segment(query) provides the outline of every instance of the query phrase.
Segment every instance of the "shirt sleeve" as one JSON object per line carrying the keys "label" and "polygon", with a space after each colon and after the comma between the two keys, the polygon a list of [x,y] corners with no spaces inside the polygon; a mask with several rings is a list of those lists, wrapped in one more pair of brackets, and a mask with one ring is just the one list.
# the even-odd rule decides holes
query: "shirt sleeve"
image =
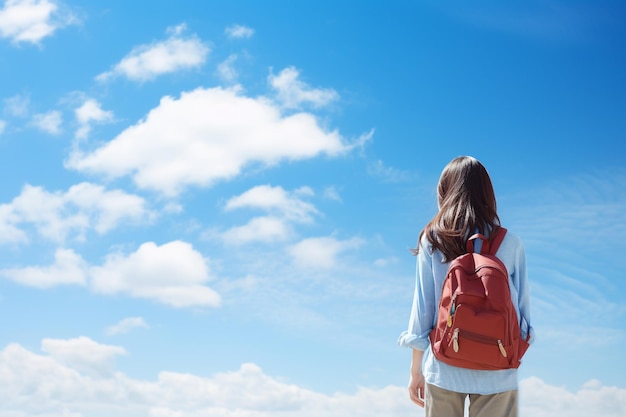
{"label": "shirt sleeve", "polygon": [[430,342],[429,335],[434,326],[437,309],[435,293],[435,284],[432,263],[431,249],[429,244],[422,244],[417,258],[415,288],[408,328],[406,331],[402,332],[398,340],[400,346],[407,347],[419,350],[426,350]]}
{"label": "shirt sleeve", "polygon": [[526,260],[524,246],[520,241],[518,248],[516,259],[516,265],[515,272],[512,278],[514,284],[517,289],[518,295],[519,315],[521,335],[524,339],[530,336],[529,343],[533,343],[535,336],[534,330],[531,325],[530,314],[530,287],[527,274]]}

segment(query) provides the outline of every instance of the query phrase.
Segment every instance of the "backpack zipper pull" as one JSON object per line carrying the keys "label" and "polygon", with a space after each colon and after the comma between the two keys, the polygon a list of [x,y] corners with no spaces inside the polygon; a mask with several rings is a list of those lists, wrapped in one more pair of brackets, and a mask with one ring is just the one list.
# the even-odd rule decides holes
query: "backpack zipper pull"
{"label": "backpack zipper pull", "polygon": [[460,328],[456,328],[454,331],[453,336],[453,349],[457,354],[459,350],[458,340]]}
{"label": "backpack zipper pull", "polygon": [[447,325],[448,327],[452,327],[452,321],[456,308],[455,301],[453,301],[448,318],[447,319]]}
{"label": "backpack zipper pull", "polygon": [[498,340],[498,345],[501,353],[506,359],[507,355],[506,351],[503,345],[501,340]]}

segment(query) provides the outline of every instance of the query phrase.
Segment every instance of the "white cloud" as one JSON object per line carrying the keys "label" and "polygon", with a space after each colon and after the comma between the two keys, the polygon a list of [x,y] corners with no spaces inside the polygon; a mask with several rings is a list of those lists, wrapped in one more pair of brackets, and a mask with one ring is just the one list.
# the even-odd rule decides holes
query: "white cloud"
{"label": "white cloud", "polygon": [[338,156],[361,144],[347,145],[337,131],[327,132],[320,127],[315,116],[309,113],[299,113],[284,117],[279,109],[263,98],[254,99],[240,95],[238,89],[199,88],[190,92],[183,93],[179,99],[164,97],[156,108],[135,125],[128,128],[108,143],[88,154],[75,150],[66,162],[66,166],[80,171],[105,174],[111,177],[131,175],[137,186],[170,195],[176,195],[188,186],[210,186],[216,181],[229,179],[239,175],[244,168],[251,165],[272,166],[286,160],[296,160],[316,157],[321,154]]}
{"label": "white cloud", "polygon": [[145,320],[141,317],[129,317],[123,319],[114,325],[110,326],[106,329],[106,334],[111,335],[115,335],[128,333],[132,330],[138,328],[149,328],[149,327]]}
{"label": "white cloud", "polygon": [[66,10],[61,9],[56,1],[42,0],[7,0],[0,12],[0,36],[9,39],[15,43],[26,42],[37,44],[46,37],[51,35],[58,29],[76,22],[76,18]]}
{"label": "white cloud", "polygon": [[254,242],[266,242],[285,241],[292,233],[289,225],[284,219],[268,216],[263,217],[258,217],[251,219],[246,225],[233,227],[222,233],[220,236],[227,244],[244,244]]}
{"label": "white cloud", "polygon": [[114,371],[114,360],[117,356],[127,354],[126,350],[123,347],[100,344],[86,337],[80,337],[71,339],[43,339],[41,345],[41,350],[46,353],[57,362],[85,374],[90,375],[103,376],[109,374]]}
{"label": "white cloud", "polygon": [[73,251],[68,249],[58,249],[55,254],[54,262],[51,266],[39,267],[9,268],[0,270],[0,275],[24,285],[40,288],[47,288],[59,285],[86,285],[86,265],[82,258]]}
{"label": "white cloud", "polygon": [[379,258],[374,261],[374,266],[379,267],[385,267],[391,264],[399,263],[398,262],[398,258],[394,257],[390,257],[388,258]]}
{"label": "white cloud", "polygon": [[225,31],[226,35],[230,38],[235,38],[239,39],[244,38],[251,38],[254,34],[254,29],[245,26],[243,25],[235,24],[226,28]]}
{"label": "white cloud", "polygon": [[334,267],[336,263],[336,259],[339,254],[345,251],[355,249],[359,247],[364,243],[360,238],[354,238],[346,240],[339,240],[333,237],[319,237],[317,238],[307,238],[293,245],[289,249],[289,253],[297,264],[301,266],[307,267],[327,269]]}
{"label": "white cloud", "polygon": [[7,125],[6,121],[0,119],[0,135],[2,135],[3,134],[5,130]]}
{"label": "white cloud", "polygon": [[75,115],[79,125],[79,127],[75,135],[77,139],[83,139],[87,137],[91,130],[91,125],[93,122],[100,123],[105,123],[113,121],[113,112],[103,110],[100,103],[94,99],[89,98],[84,100],[83,104],[79,107],[75,109]]}
{"label": "white cloud", "polygon": [[61,131],[62,117],[60,111],[51,111],[41,114],[36,114],[33,116],[32,123],[38,128],[43,131],[52,135],[58,135]]}
{"label": "white cloud", "polygon": [[237,80],[239,74],[234,67],[234,64],[238,58],[236,54],[231,54],[228,58],[219,64],[217,68],[217,73],[220,79],[225,82],[231,83]]}
{"label": "white cloud", "polygon": [[552,386],[535,377],[521,381],[520,385],[521,399],[523,406],[524,415],[540,417],[580,417],[593,415],[612,416],[626,415],[626,389],[603,386],[597,381],[591,380],[576,392],[570,392],[563,387]]}
{"label": "white cloud", "polygon": [[340,202],[342,201],[342,199],[337,188],[333,186],[330,186],[325,188],[323,194],[326,199],[332,200]]}
{"label": "white cloud", "polygon": [[4,110],[9,114],[14,117],[25,117],[28,115],[28,111],[30,104],[30,96],[22,94],[17,94],[17,95],[4,99]]}
{"label": "white cloud", "polygon": [[90,268],[91,283],[92,289],[96,292],[106,294],[127,294],[133,297],[151,299],[175,307],[205,306],[218,307],[221,301],[218,293],[203,284],[211,279],[209,268],[204,258],[188,243],[180,241],[172,241],[161,246],[149,241],[141,245],[136,252],[126,255],[119,253],[110,254],[102,266]]}
{"label": "white cloud", "polygon": [[209,47],[196,36],[183,37],[181,36],[187,27],[183,24],[167,30],[171,37],[163,41],[139,46],[135,48],[109,71],[101,74],[96,77],[98,81],[104,81],[112,77],[121,76],[137,81],[150,81],[161,75],[199,67],[204,64],[210,51]]}
{"label": "white cloud", "polygon": [[270,74],[268,78],[270,84],[277,92],[277,97],[280,103],[286,108],[299,108],[303,104],[309,104],[316,108],[322,107],[339,98],[338,93],[332,89],[316,89],[311,87],[299,79],[299,71],[293,67],[284,68],[277,76]]}
{"label": "white cloud", "polygon": [[407,181],[411,179],[411,175],[407,171],[403,171],[392,167],[386,166],[381,160],[377,160],[377,161],[368,165],[367,170],[368,174],[381,178],[384,182],[402,182]]}
{"label": "white cloud", "polygon": [[[56,251],[54,263],[49,266],[39,267],[8,268],[0,270],[0,275],[24,285],[39,288],[47,288],[64,284],[86,285],[93,293],[109,295],[124,294],[132,297],[148,299],[177,308],[198,306],[219,307],[221,302],[219,294],[205,285],[212,278],[206,260],[190,244],[180,241],[173,241],[160,246],[150,241],[141,245],[136,252],[126,255],[119,253],[109,254],[101,266],[90,266],[77,254],[70,250],[60,249]],[[142,318],[131,318],[117,324],[109,329],[110,334],[120,333],[138,326],[147,326]]]}
{"label": "white cloud", "polygon": [[[15,343],[7,345],[0,353],[0,414],[15,417],[27,417],[85,415],[138,415],[154,417],[271,417],[296,415],[300,417],[343,417],[351,415],[362,417],[401,417],[409,415],[424,416],[423,410],[411,403],[405,387],[390,385],[379,388],[359,387],[352,393],[339,392],[329,395],[310,390],[266,374],[260,367],[252,363],[243,363],[239,369],[206,377],[187,373],[161,371],[155,380],[143,380],[131,378],[115,369],[115,358],[128,352],[122,347],[101,344],[85,337],[70,339],[45,339],[42,343],[42,354],[33,352]],[[602,385],[599,381],[591,380],[575,392],[547,384],[534,376],[520,382],[520,415],[543,417],[583,417],[601,415],[605,417],[623,417],[626,412],[626,389]]]}
{"label": "white cloud", "polygon": [[313,221],[313,215],[318,213],[317,209],[310,203],[303,200],[299,197],[313,195],[313,190],[309,187],[302,187],[289,193],[280,186],[261,185],[253,188],[238,196],[232,198],[227,201],[225,207],[226,211],[245,208],[260,209],[272,215],[253,218],[245,225],[231,228],[221,234],[221,238],[228,244],[243,244],[253,242],[267,242],[284,241],[292,235],[291,223],[309,223]]}
{"label": "white cloud", "polygon": [[69,236],[79,240],[84,239],[86,231],[93,229],[101,235],[117,227],[121,222],[128,221],[139,222],[154,216],[146,207],[146,203],[143,199],[120,190],[107,190],[101,186],[88,183],[81,183],[71,187],[65,192],[49,192],[42,188],[29,185],[24,186],[20,195],[7,204],[0,204],[0,238],[0,242],[26,242],[27,236],[20,226],[29,225],[34,227],[39,235],[56,242],[64,242]]}
{"label": "white cloud", "polygon": [[298,196],[305,195],[313,195],[312,189],[308,187],[303,187],[290,193],[279,186],[261,185],[251,189],[238,196],[232,198],[227,201],[225,208],[227,210],[231,210],[245,207],[262,209],[269,212],[276,211],[289,220],[306,223],[312,221],[312,215],[317,214],[317,210],[312,204],[302,200]]}

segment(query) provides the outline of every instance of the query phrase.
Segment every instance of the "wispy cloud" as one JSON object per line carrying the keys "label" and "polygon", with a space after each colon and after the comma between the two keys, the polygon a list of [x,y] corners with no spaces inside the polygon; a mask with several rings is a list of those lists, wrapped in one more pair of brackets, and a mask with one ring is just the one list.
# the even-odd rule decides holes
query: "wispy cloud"
{"label": "wispy cloud", "polygon": [[411,180],[412,176],[408,171],[401,170],[390,166],[385,165],[383,161],[379,160],[368,164],[367,170],[368,174],[379,178],[385,182],[403,182]]}
{"label": "wispy cloud", "polygon": [[11,116],[24,118],[28,116],[29,109],[30,103],[30,99],[29,95],[23,94],[17,94],[17,95],[4,99],[4,111]]}
{"label": "wispy cloud", "polygon": [[323,89],[313,88],[299,79],[301,73],[294,67],[289,67],[282,70],[278,75],[270,74],[268,78],[271,87],[276,90],[279,103],[284,107],[289,109],[298,108],[305,104],[311,105],[315,108],[320,108],[338,99],[339,95],[334,89]]}
{"label": "wispy cloud", "polygon": [[226,35],[230,38],[237,39],[247,38],[251,38],[254,34],[254,29],[243,25],[238,24],[234,24],[226,28],[225,31]]}
{"label": "wispy cloud", "polygon": [[109,71],[99,75],[95,78],[101,82],[117,76],[122,76],[135,81],[150,81],[161,75],[201,67],[205,62],[210,51],[210,47],[195,35],[183,36],[187,25],[182,24],[167,30],[170,35],[166,40],[143,45],[136,47]]}
{"label": "wispy cloud", "polygon": [[618,24],[618,18],[608,15],[601,4],[587,3],[575,3],[558,1],[543,1],[520,4],[491,4],[487,7],[479,5],[473,5],[455,4],[453,8],[448,5],[438,5],[439,8],[455,18],[465,23],[492,31],[544,42],[576,42],[585,40],[593,36],[597,29],[610,24]]}
{"label": "wispy cloud", "polygon": [[[580,338],[577,334],[597,334],[597,329],[603,329],[607,333],[626,341],[626,333],[620,324],[626,317],[626,309],[615,295],[626,290],[626,285],[621,278],[626,264],[623,260],[626,243],[623,238],[626,234],[626,170],[608,168],[602,171],[576,175],[549,182],[535,189],[513,195],[506,194],[501,203],[511,229],[521,235],[526,247],[530,280],[533,294],[534,316],[547,335],[559,335],[565,326],[572,334],[567,338],[552,337],[551,341],[565,348],[569,346],[588,346],[590,338]],[[571,323],[576,323],[576,329],[571,328]]]}
{"label": "wispy cloud", "polygon": [[340,240],[334,237],[316,237],[304,239],[288,248],[288,251],[297,265],[307,268],[324,269],[334,268],[337,262],[337,257],[343,252],[356,249],[365,243],[363,239],[357,238],[353,238],[345,240]]}
{"label": "wispy cloud", "polygon": [[61,133],[62,116],[60,111],[53,110],[46,113],[35,114],[32,119],[32,124],[42,131],[52,135],[57,135]]}
{"label": "wispy cloud", "polygon": [[234,65],[238,58],[237,54],[232,54],[227,57],[227,59],[220,63],[217,68],[217,73],[220,79],[225,82],[230,83],[236,81],[239,75]]}
{"label": "wispy cloud", "polygon": [[106,335],[116,335],[129,333],[131,331],[138,328],[143,328],[147,329],[149,327],[145,320],[141,317],[129,317],[123,319],[114,325],[110,326],[106,329]]}

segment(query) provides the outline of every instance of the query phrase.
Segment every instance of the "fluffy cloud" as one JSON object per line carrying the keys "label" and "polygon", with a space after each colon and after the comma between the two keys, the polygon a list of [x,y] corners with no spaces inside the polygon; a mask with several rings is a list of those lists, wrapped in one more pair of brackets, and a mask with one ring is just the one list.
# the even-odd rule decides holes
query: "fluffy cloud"
{"label": "fluffy cloud", "polygon": [[[134,252],[127,255],[120,253],[110,253],[101,266],[90,266],[78,255],[70,250],[59,249],[56,253],[54,263],[48,266],[16,268],[8,268],[0,270],[0,276],[13,280],[23,285],[40,288],[47,288],[63,284],[85,285],[93,292],[107,295],[124,294],[131,297],[148,299],[177,308],[198,306],[219,307],[221,300],[219,294],[205,285],[212,278],[205,258],[189,244],[181,241],[173,241],[160,246],[152,242],[144,243]],[[134,318],[121,322],[109,329],[110,334],[128,331],[131,327],[146,326],[144,321]]]}
{"label": "fluffy cloud", "polygon": [[139,197],[120,190],[107,190],[101,186],[88,183],[81,183],[71,187],[65,192],[49,192],[40,187],[28,185],[24,186],[20,195],[7,204],[0,204],[0,238],[0,242],[24,242],[28,241],[27,234],[20,228],[23,224],[33,226],[39,235],[56,242],[63,242],[69,237],[82,240],[88,230],[93,229],[99,234],[103,234],[117,227],[119,223],[126,221],[138,222],[151,217],[152,213],[147,210],[145,201]]}
{"label": "fluffy cloud", "polygon": [[204,64],[210,51],[208,46],[195,36],[183,37],[182,35],[186,28],[183,24],[169,29],[170,37],[163,41],[136,47],[109,71],[97,76],[97,80],[104,81],[112,77],[121,76],[137,81],[150,81],[161,75],[199,67]]}
{"label": "fluffy cloud", "polygon": [[241,95],[238,89],[208,88],[199,88],[182,94],[180,98],[164,97],[156,108],[149,112],[146,118],[128,128],[111,141],[90,153],[74,152],[66,163],[67,167],[86,172],[104,174],[111,177],[131,176],[137,186],[175,196],[187,186],[209,186],[219,180],[230,179],[240,174],[245,167],[252,165],[271,166],[285,160],[296,160],[310,158],[323,154],[334,156],[345,153],[361,143],[348,145],[337,131],[327,132],[319,126],[315,116],[309,113],[299,113],[284,117],[280,110],[265,98],[250,98]]}
{"label": "fluffy cloud", "polygon": [[92,267],[89,272],[91,279],[91,287],[96,292],[106,294],[127,294],[133,297],[151,299],[175,307],[203,306],[218,307],[221,301],[219,294],[204,284],[211,279],[209,268],[205,260],[199,252],[195,251],[190,244],[180,241],[174,241],[159,246],[152,242],[148,242],[141,245],[136,252],[126,255],[118,253],[110,254],[102,266]]}
{"label": "fluffy cloud", "polygon": [[286,223],[284,219],[268,216],[252,218],[246,225],[232,227],[219,235],[225,243],[233,245],[243,244],[253,242],[268,242],[282,241],[288,238],[292,233],[290,225]]}
{"label": "fluffy cloud", "polygon": [[353,238],[348,240],[339,240],[333,237],[320,237],[316,238],[307,238],[289,247],[289,252],[297,264],[304,267],[321,268],[326,269],[334,267],[336,263],[336,259],[339,254],[345,251],[355,249],[363,244],[363,240],[357,238]]}
{"label": "fluffy cloud", "polygon": [[100,103],[94,99],[89,98],[84,101],[82,105],[75,110],[75,115],[80,127],[76,132],[75,137],[79,139],[83,139],[87,137],[91,130],[91,125],[93,122],[100,123],[106,123],[113,120],[113,112],[103,110]]}
{"label": "fluffy cloud", "polygon": [[626,389],[603,386],[598,380],[592,380],[588,382],[576,392],[571,392],[563,387],[551,386],[538,378],[534,377],[522,381],[520,385],[521,399],[523,406],[524,415],[536,417],[580,417],[593,415],[614,416],[626,415]]}
{"label": "fluffy cloud", "polygon": [[244,363],[238,370],[216,374],[210,377],[164,371],[153,381],[136,380],[111,370],[112,359],[125,352],[124,348],[100,344],[88,338],[82,337],[68,340],[46,339],[42,345],[43,354],[32,352],[17,344],[10,344],[0,351],[0,413],[24,417],[35,417],[43,414],[60,415],[64,412],[79,415],[156,416],[221,417],[260,417],[297,415],[303,417],[342,417],[355,414],[364,417],[383,417],[407,415],[416,409],[406,399],[405,388],[391,386],[378,390],[361,388],[354,394],[340,393],[330,396],[287,383],[267,375],[256,364]]}
{"label": "fluffy cloud", "polygon": [[338,93],[332,89],[319,89],[313,88],[299,79],[299,72],[295,67],[290,67],[282,70],[278,75],[269,74],[269,84],[276,90],[278,99],[285,108],[298,108],[303,104],[309,104],[316,108],[322,107],[339,98]]}
{"label": "fluffy cloud", "polygon": [[228,200],[225,206],[226,211],[245,208],[258,209],[271,213],[270,215],[252,218],[246,225],[233,227],[221,234],[221,238],[228,244],[242,244],[252,242],[270,242],[286,240],[292,235],[291,223],[310,223],[313,219],[313,215],[318,213],[317,209],[310,203],[301,199],[301,197],[313,195],[313,191],[308,187],[302,187],[292,192],[288,192],[279,186],[262,185],[253,188],[240,195]]}
{"label": "fluffy cloud", "polygon": [[72,368],[84,374],[101,376],[109,374],[114,371],[114,360],[117,356],[126,354],[126,350],[123,347],[100,344],[86,337],[80,337],[72,339],[44,339],[41,344],[41,350],[46,353],[52,358],[59,363]]}
{"label": "fluffy cloud", "polygon": [[0,36],[11,39],[14,43],[26,42],[37,44],[44,38],[51,35],[58,29],[76,21],[72,15],[66,12],[62,12],[55,1],[43,0],[7,0],[0,12]]}
{"label": "fluffy cloud", "polygon": [[54,263],[49,266],[39,267],[9,268],[0,270],[0,275],[24,285],[40,288],[47,288],[64,284],[82,285],[86,284],[86,265],[82,258],[71,250],[67,249],[58,249],[55,254]]}
{"label": "fluffy cloud", "polygon": [[317,209],[310,203],[302,200],[299,196],[308,196],[313,195],[313,190],[308,187],[302,187],[290,193],[279,186],[261,185],[251,189],[238,196],[232,198],[227,201],[225,208],[227,210],[231,210],[245,207],[262,209],[266,211],[275,211],[279,213],[284,217],[288,219],[300,222],[308,222],[312,221],[312,215],[318,213]]}
{"label": "fluffy cloud", "polygon": [[[17,417],[110,415],[148,417],[269,417],[297,415],[301,417],[344,417],[352,414],[361,417],[399,417],[409,415],[423,416],[423,410],[409,402],[406,388],[392,385],[380,388],[359,387],[352,393],[339,392],[331,395],[316,392],[265,374],[261,368],[251,363],[246,363],[236,370],[208,376],[162,371],[155,380],[140,380],[131,378],[116,370],[114,358],[127,353],[123,347],[102,344],[85,337],[70,339],[45,339],[41,346],[43,353],[32,352],[18,344],[10,344],[0,351],[0,414]],[[549,385],[537,378],[529,378],[520,383],[520,416],[579,417],[599,415],[606,417],[622,417],[626,412],[626,389],[604,386],[597,381],[591,381],[575,392]]]}

